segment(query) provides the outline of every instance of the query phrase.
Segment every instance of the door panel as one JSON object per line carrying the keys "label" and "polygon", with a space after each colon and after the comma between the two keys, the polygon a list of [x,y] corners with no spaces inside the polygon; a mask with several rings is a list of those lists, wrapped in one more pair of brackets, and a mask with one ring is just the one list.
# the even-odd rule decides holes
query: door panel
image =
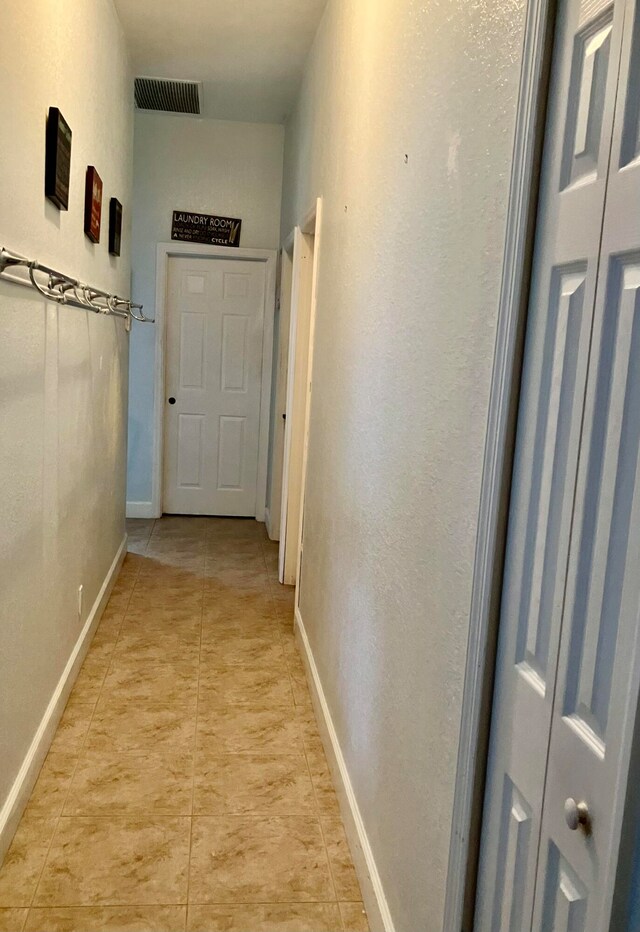
{"label": "door panel", "polygon": [[168,513],[255,516],[259,442],[265,287],[264,263],[218,258],[173,258],[169,260],[168,275],[166,397],[175,397],[175,404],[165,404],[165,442],[163,507]]}
{"label": "door panel", "polygon": [[[594,310],[623,21],[623,4],[588,0],[564,0],[559,4],[546,127],[511,499],[478,885],[476,928],[488,932],[530,930],[537,891],[549,925],[534,924],[534,928],[579,930],[587,908],[589,891],[560,847],[548,860],[548,883],[536,885],[549,741],[557,671]],[[515,841],[520,830],[519,852]]]}
{"label": "door panel", "polygon": [[182,489],[202,489],[203,433],[204,415],[178,413],[177,445],[178,449],[177,466],[177,486]]}
{"label": "door panel", "polygon": [[554,932],[582,932],[585,926],[588,898],[588,892],[555,845],[551,845],[547,878],[545,886],[543,924],[538,928]]}
{"label": "door panel", "polygon": [[[582,927],[589,932],[600,932],[609,928],[640,680],[640,168],[637,156],[630,159],[637,109],[638,11],[634,2],[628,1],[626,11],[605,212],[603,217],[601,255],[572,538],[558,667],[557,692],[552,718],[547,781],[542,822],[539,875],[548,882],[554,871],[553,852],[558,850],[588,895]],[[569,797],[586,802],[590,817],[590,833],[568,830],[562,808]],[[546,917],[540,882],[533,928]]]}

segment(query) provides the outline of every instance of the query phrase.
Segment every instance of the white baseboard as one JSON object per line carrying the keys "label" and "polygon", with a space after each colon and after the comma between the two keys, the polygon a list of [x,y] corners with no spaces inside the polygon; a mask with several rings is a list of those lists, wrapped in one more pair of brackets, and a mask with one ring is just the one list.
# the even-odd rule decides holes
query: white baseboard
{"label": "white baseboard", "polygon": [[126,518],[146,518],[151,519],[159,517],[152,502],[126,502]]}
{"label": "white baseboard", "polygon": [[312,699],[323,743],[337,792],[344,823],[372,932],[396,932],[382,884],[338,739],[299,609],[295,608],[296,633],[307,672]]}
{"label": "white baseboard", "polygon": [[44,760],[48,752],[68,698],[91,642],[92,637],[108,600],[127,551],[127,538],[125,534],[105,579],[42,718],[16,778],[0,813],[0,864],[11,842],[26,806]]}
{"label": "white baseboard", "polygon": [[270,509],[266,508],[265,511],[265,523],[268,536],[270,540],[275,542],[279,542],[280,537],[275,531],[272,520]]}

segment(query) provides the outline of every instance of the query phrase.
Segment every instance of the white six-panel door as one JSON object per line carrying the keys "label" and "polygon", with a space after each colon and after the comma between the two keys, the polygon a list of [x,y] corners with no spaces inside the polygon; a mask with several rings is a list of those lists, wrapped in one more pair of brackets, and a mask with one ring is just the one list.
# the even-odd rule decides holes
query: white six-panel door
{"label": "white six-panel door", "polygon": [[[624,764],[637,697],[638,551],[640,522],[633,529],[640,420],[638,415],[636,289],[640,225],[638,221],[638,119],[632,43],[634,3],[560,0],[549,101],[510,516],[479,877],[476,928],[493,931],[606,932],[626,775]],[[622,128],[627,88],[636,107],[633,131]],[[571,830],[564,815],[577,816],[582,802],[588,807],[587,824]],[[627,186],[613,207],[615,186]]]}
{"label": "white six-panel door", "polygon": [[[620,9],[625,18],[619,85],[615,113],[583,431],[548,760],[533,927],[554,930],[608,930],[640,678],[640,457],[640,185],[638,125],[640,34],[635,3],[628,0]],[[588,823],[583,830],[569,831],[562,812],[568,798],[586,804]]]}
{"label": "white six-panel door", "polygon": [[237,259],[170,257],[168,266],[167,297],[163,510],[168,513],[255,516],[259,445],[266,264]]}

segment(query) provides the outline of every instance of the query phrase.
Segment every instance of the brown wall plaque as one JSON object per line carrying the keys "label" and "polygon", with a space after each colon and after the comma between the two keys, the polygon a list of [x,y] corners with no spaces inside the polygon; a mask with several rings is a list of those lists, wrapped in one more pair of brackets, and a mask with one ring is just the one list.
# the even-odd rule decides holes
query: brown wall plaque
{"label": "brown wall plaque", "polygon": [[232,247],[239,247],[242,220],[238,219],[196,213],[173,211],[171,239],[205,244],[222,245]]}
{"label": "brown wall plaque", "polygon": [[46,126],[45,183],[45,196],[50,200],[61,210],[68,210],[72,132],[58,108],[52,106],[49,110]]}
{"label": "brown wall plaque", "polygon": [[103,184],[94,166],[88,166],[86,175],[85,196],[84,231],[88,238],[94,243],[98,243],[100,239],[102,192]]}
{"label": "brown wall plaque", "polygon": [[116,256],[120,256],[121,244],[122,215],[122,204],[113,196],[110,200],[109,213],[109,254]]}

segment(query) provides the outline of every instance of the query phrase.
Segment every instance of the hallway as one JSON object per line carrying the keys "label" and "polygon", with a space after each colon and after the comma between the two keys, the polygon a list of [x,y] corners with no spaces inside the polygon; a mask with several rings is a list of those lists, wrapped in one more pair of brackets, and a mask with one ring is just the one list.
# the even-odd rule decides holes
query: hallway
{"label": "hallway", "polygon": [[150,932],[264,932],[282,930],[301,932],[363,932],[368,928],[357,881],[317,727],[292,626],[293,591],[277,583],[277,545],[267,539],[263,525],[248,519],[168,518],[128,521],[129,551],[66,708],[52,746],[0,874],[0,930]]}

